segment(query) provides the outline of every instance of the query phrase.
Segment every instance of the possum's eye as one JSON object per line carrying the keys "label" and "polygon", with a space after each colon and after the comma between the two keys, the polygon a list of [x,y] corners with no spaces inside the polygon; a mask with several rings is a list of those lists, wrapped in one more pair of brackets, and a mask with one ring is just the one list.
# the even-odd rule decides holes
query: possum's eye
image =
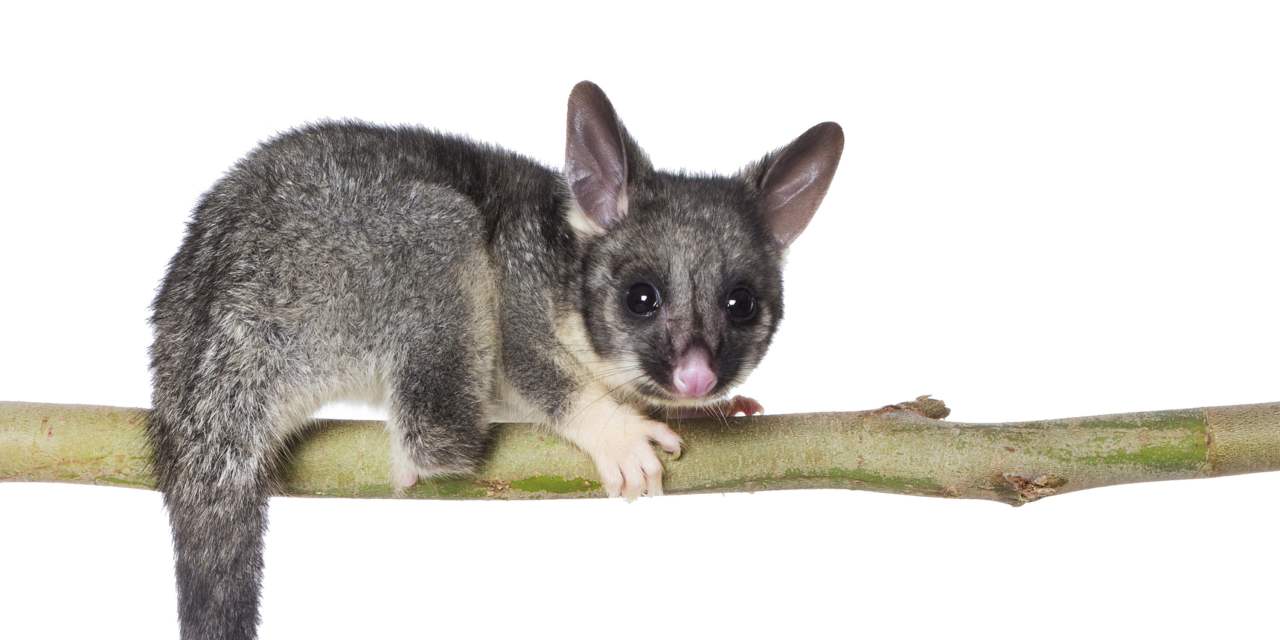
{"label": "possum's eye", "polygon": [[757,310],[756,298],[752,292],[745,287],[736,287],[725,297],[725,310],[730,319],[737,322],[745,322],[755,317]]}
{"label": "possum's eye", "polygon": [[632,285],[628,290],[626,296],[626,304],[631,313],[641,316],[648,316],[653,314],[661,304],[659,292],[654,286],[646,282],[639,282]]}

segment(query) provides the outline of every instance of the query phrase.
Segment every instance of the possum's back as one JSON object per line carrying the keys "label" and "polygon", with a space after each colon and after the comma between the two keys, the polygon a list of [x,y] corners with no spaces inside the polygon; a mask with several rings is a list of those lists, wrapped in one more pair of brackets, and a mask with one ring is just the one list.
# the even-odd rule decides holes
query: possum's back
{"label": "possum's back", "polygon": [[248,349],[287,349],[296,364],[317,360],[317,356],[354,358],[396,343],[402,333],[444,326],[454,304],[479,280],[491,275],[490,242],[506,211],[533,201],[554,210],[559,188],[557,174],[521,156],[456,137],[414,128],[388,128],[356,123],[328,123],[303,128],[270,140],[239,162],[202,199],[154,303],[155,344],[151,355],[159,383],[167,371],[214,358],[225,363]]}

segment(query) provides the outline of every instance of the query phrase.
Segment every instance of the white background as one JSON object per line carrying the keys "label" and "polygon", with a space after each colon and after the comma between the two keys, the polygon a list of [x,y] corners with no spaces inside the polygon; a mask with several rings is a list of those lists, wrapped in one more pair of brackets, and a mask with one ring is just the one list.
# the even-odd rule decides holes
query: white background
{"label": "white background", "polygon": [[[1280,400],[1276,244],[1280,223],[1280,19],[1273,5],[1226,2],[964,2],[806,3],[790,0],[755,6],[649,3],[440,7],[311,3],[290,7],[27,3],[0,13],[0,399],[145,406],[149,399],[147,306],[198,195],[254,143],[297,124],[333,116],[426,125],[491,141],[559,165],[566,93],[580,78],[598,81],[658,165],[729,172],[823,120],[839,120],[848,136],[844,160],[824,206],[792,252],[787,274],[788,316],[769,356],[745,388],[774,412],[867,408],[932,392],[950,402],[959,421],[993,421]],[[1014,509],[999,504],[829,491],[511,504],[277,499],[272,504],[261,631],[266,638],[435,637],[1041,637],[1275,637],[1279,474],[1089,490]],[[123,488],[0,484],[0,636],[11,638],[169,638],[177,635],[167,525],[158,494]]]}

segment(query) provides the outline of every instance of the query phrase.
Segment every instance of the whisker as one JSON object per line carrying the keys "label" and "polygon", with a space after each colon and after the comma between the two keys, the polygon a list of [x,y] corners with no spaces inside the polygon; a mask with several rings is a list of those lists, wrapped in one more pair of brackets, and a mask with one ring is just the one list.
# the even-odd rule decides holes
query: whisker
{"label": "whisker", "polygon": [[582,406],[576,411],[572,417],[576,418],[581,413],[592,406],[596,403],[611,395],[619,389],[647,375],[644,372],[632,377],[610,388],[606,388],[605,392],[593,400]]}

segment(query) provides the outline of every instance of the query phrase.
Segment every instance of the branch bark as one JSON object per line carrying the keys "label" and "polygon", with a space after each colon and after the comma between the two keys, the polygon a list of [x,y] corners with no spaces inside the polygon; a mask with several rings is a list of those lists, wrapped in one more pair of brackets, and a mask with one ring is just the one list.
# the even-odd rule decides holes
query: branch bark
{"label": "branch bark", "polygon": [[[948,411],[940,401],[923,398],[874,411],[763,416],[747,418],[685,420],[676,425],[688,447],[682,459],[667,461],[666,492],[684,493],[816,488],[860,489],[913,495],[988,499],[1018,505],[1056,494],[1109,485],[1280,470],[1280,403],[1165,411],[1001,424],[972,424],[941,421]],[[111,407],[0,402],[0,481],[65,482],[150,488],[153,484],[143,426],[146,410]],[[501,425],[488,462],[475,477],[422,481],[403,497],[504,499],[593,497],[603,495],[587,457],[553,435],[527,425]],[[387,436],[381,422],[321,420],[290,449],[280,473],[279,493],[294,496],[390,497]]]}

